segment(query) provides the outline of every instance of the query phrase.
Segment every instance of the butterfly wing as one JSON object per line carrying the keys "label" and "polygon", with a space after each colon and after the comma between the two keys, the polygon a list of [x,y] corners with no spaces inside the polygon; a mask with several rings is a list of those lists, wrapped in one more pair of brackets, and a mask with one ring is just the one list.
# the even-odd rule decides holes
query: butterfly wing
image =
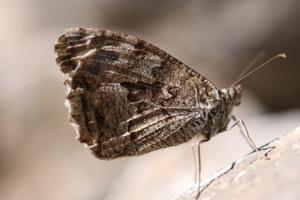
{"label": "butterfly wing", "polygon": [[216,100],[215,86],[204,77],[165,52],[153,45],[130,35],[99,29],[72,28],[59,38],[55,46],[57,56],[56,60],[63,73],[67,74],[68,78],[65,83],[70,88],[67,98],[70,109],[70,117],[78,132],[78,140],[88,145],[97,157],[104,159],[109,159],[122,156],[139,155],[158,149],[183,143],[193,137],[205,124],[199,120],[195,121],[200,112],[205,112],[207,106]]}

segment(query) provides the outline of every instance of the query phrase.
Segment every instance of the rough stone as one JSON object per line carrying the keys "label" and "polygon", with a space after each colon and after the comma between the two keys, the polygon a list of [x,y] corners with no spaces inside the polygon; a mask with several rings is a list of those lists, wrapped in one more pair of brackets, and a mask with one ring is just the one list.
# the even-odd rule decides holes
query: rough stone
{"label": "rough stone", "polygon": [[262,152],[268,157],[266,158],[258,157],[256,153],[254,152],[235,162],[229,167],[224,169],[211,178],[203,189],[199,199],[204,200],[228,200],[233,199],[254,200],[252,199],[261,200],[265,199],[280,200],[298,200],[300,196],[300,127],[291,132],[263,146]]}

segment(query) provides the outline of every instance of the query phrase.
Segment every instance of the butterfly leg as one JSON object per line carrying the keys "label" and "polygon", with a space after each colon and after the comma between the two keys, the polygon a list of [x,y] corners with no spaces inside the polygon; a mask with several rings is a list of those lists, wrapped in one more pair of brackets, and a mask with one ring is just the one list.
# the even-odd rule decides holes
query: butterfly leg
{"label": "butterfly leg", "polygon": [[196,190],[195,193],[195,199],[198,199],[200,195],[201,190],[200,192],[201,176],[201,157],[200,146],[201,140],[196,140],[192,146],[193,150],[194,166],[194,185]]}
{"label": "butterfly leg", "polygon": [[265,157],[260,151],[258,147],[255,144],[253,140],[249,134],[249,133],[243,120],[239,119],[238,121],[234,115],[232,115],[232,119],[234,120],[234,124],[229,127],[226,131],[227,131],[235,127],[236,126],[238,126],[240,131],[240,132],[247,142],[250,147],[261,157]]}

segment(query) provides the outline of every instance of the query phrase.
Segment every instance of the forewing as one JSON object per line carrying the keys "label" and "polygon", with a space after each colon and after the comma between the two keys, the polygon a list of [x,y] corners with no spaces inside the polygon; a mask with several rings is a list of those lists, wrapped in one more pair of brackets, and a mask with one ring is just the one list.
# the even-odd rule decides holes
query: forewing
{"label": "forewing", "polygon": [[130,35],[105,30],[78,28],[69,29],[59,39],[55,46],[57,57],[56,61],[68,78],[65,83],[70,88],[67,98],[70,109],[71,120],[78,131],[78,140],[88,145],[98,158],[108,159],[123,156],[142,154],[157,149],[178,144],[189,140],[196,131],[185,132],[189,122],[199,114],[199,105],[204,109],[216,98],[211,91],[216,91],[215,87],[207,79],[168,54],[151,44]]}

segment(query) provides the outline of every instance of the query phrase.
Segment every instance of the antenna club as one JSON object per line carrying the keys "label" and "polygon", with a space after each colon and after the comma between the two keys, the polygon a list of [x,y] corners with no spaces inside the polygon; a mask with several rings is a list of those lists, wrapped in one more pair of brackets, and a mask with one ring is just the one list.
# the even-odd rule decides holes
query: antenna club
{"label": "antenna club", "polygon": [[284,53],[280,53],[282,54],[279,54],[276,56],[284,59],[288,58],[286,57],[288,56]]}

